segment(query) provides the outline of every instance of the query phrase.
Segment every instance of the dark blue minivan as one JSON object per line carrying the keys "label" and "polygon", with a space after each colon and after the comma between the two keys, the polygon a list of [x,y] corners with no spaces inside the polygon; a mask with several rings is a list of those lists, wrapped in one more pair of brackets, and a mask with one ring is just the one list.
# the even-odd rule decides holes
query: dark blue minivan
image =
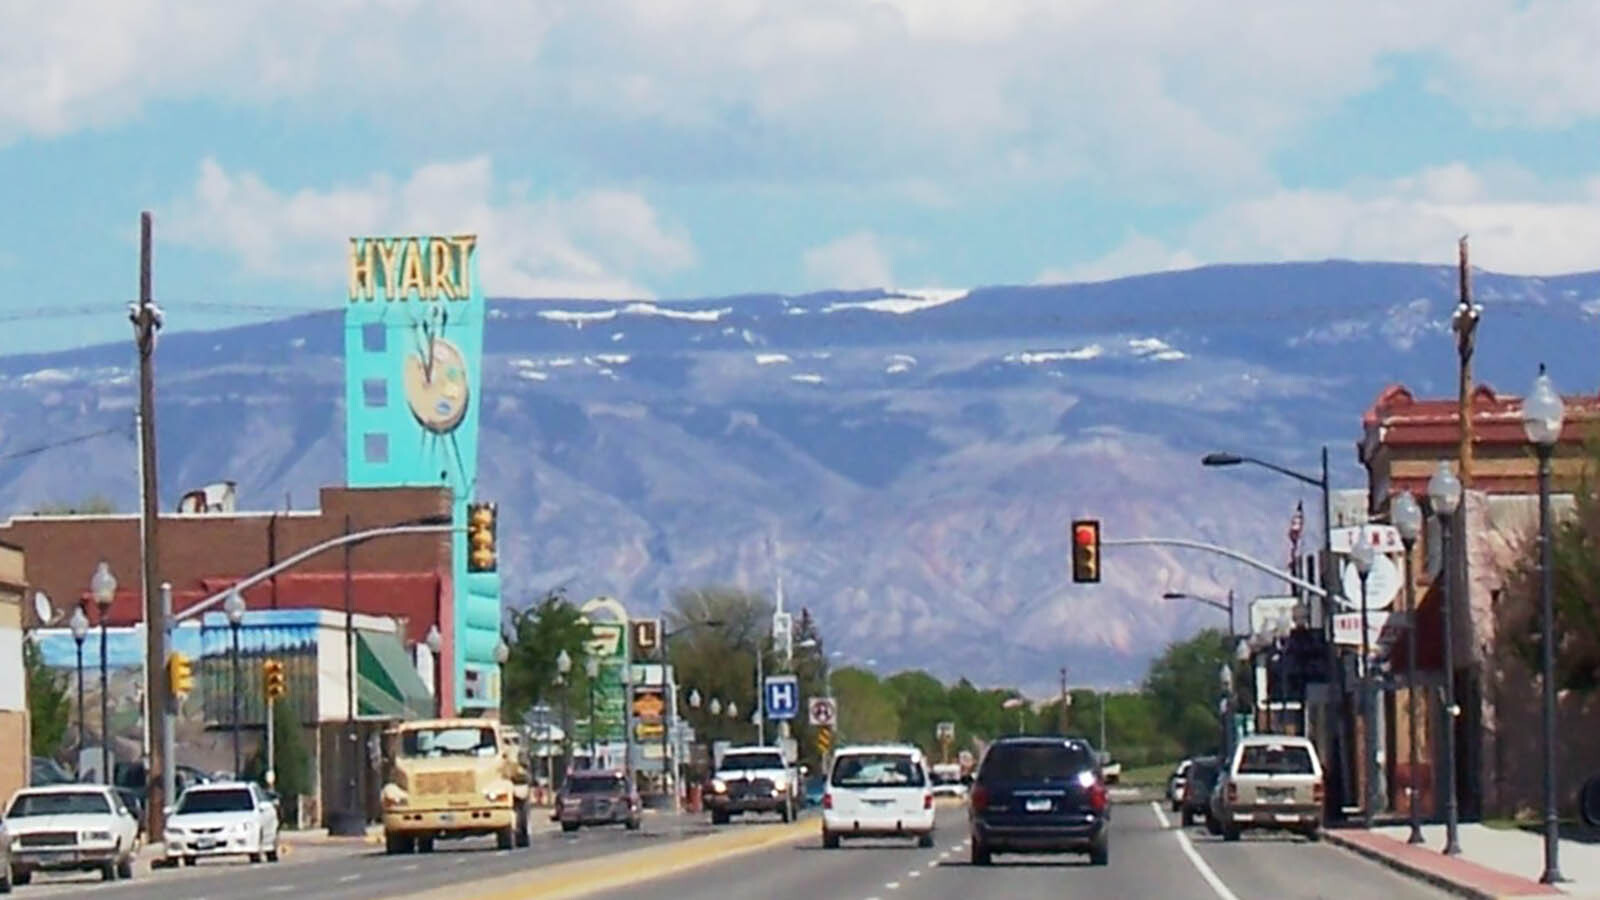
{"label": "dark blue minivan", "polygon": [[981,762],[970,795],[971,863],[988,866],[994,853],[1086,853],[1094,866],[1108,864],[1110,801],[1093,748],[1086,741],[1056,737],[1006,737],[991,744]]}

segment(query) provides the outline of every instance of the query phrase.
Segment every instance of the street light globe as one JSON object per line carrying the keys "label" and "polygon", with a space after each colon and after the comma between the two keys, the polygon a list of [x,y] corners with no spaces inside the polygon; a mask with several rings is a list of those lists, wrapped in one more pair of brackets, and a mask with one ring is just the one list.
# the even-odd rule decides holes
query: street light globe
{"label": "street light globe", "polygon": [[103,612],[109,608],[114,598],[117,586],[117,581],[106,561],[100,561],[97,566],[90,580],[90,590],[95,602]]}
{"label": "street light globe", "polygon": [[1455,514],[1460,504],[1462,489],[1461,483],[1451,469],[1448,462],[1440,461],[1437,469],[1428,484],[1428,494],[1432,508],[1436,514],[1447,517]]}
{"label": "street light globe", "polygon": [[425,637],[425,644],[432,655],[436,656],[441,652],[442,646],[442,636],[436,624],[431,626]]}
{"label": "street light globe", "polygon": [[1219,668],[1218,674],[1220,683],[1225,691],[1231,688],[1233,681],[1233,673],[1231,667],[1226,664],[1222,664]]}
{"label": "street light globe", "polygon": [[1410,491],[1404,491],[1394,496],[1390,505],[1390,519],[1403,541],[1409,543],[1415,541],[1420,534],[1422,522],[1422,514],[1420,506]]}
{"label": "street light globe", "polygon": [[713,697],[710,702],[708,708],[711,715],[716,716],[721,714],[722,710],[720,699]]}
{"label": "street light globe", "polygon": [[732,719],[738,717],[737,704],[733,702],[729,702],[726,707],[727,716]]}
{"label": "street light globe", "polygon": [[558,654],[556,661],[556,666],[559,674],[565,676],[570,673],[572,666],[572,660],[570,655],[564,647]]}
{"label": "street light globe", "polygon": [[591,656],[587,658],[585,665],[585,671],[588,678],[593,680],[598,678],[600,667],[598,658]]}
{"label": "street light globe", "polygon": [[509,658],[510,653],[510,649],[503,639],[497,643],[494,653],[495,661],[499,664],[504,665]]}
{"label": "street light globe", "polygon": [[246,605],[241,594],[237,590],[233,590],[228,593],[223,605],[224,611],[230,624],[237,626],[242,622],[246,609]]}
{"label": "street light globe", "polygon": [[1522,421],[1525,432],[1530,442],[1545,448],[1553,447],[1560,437],[1565,413],[1564,403],[1541,363],[1539,374],[1523,404]]}
{"label": "street light globe", "polygon": [[688,702],[690,707],[694,709],[699,709],[701,702],[701,696],[697,689],[690,690],[688,697]]}
{"label": "street light globe", "polygon": [[69,627],[74,640],[81,645],[85,639],[89,629],[89,623],[81,606],[76,606],[69,622]]}
{"label": "street light globe", "polygon": [[1359,575],[1364,577],[1370,573],[1375,562],[1376,555],[1372,546],[1370,534],[1366,526],[1362,525],[1355,537],[1350,554],[1353,563]]}

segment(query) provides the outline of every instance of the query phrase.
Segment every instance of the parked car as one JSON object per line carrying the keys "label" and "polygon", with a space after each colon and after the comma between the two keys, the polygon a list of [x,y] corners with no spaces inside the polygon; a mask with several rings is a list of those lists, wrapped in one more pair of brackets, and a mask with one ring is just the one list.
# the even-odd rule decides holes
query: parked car
{"label": "parked car", "polygon": [[1176,813],[1181,811],[1183,804],[1183,795],[1188,771],[1192,763],[1192,757],[1179,762],[1168,779],[1166,792],[1172,812]]}
{"label": "parked car", "polygon": [[63,766],[55,760],[45,757],[32,757],[28,785],[34,787],[62,784],[71,784],[76,782],[77,778]]}
{"label": "parked car", "polygon": [[1094,751],[1085,740],[1037,737],[1006,737],[993,742],[985,752],[972,787],[969,804],[970,848],[972,865],[989,866],[994,852],[1047,853],[1075,852],[1087,853],[1092,865],[1107,865],[1109,857],[1111,803]]}
{"label": "parked car", "polygon": [[222,782],[194,786],[184,791],[176,805],[168,808],[165,837],[165,853],[169,861],[181,860],[185,866],[194,866],[200,857],[243,855],[253,863],[279,860],[280,819],[275,799],[251,782]]}
{"label": "parked car", "polygon": [[1192,825],[1197,819],[1211,820],[1209,807],[1212,790],[1220,774],[1221,765],[1218,756],[1198,756],[1190,759],[1177,811],[1181,814],[1181,821],[1184,826]]}
{"label": "parked car", "polygon": [[966,798],[968,794],[968,787],[963,778],[961,767],[957,762],[947,764],[935,764],[929,769],[933,785],[933,792],[936,798],[943,797],[962,799]]}
{"label": "parked car", "polygon": [[5,828],[4,823],[0,821],[0,893],[11,893],[12,887],[11,839],[9,830]]}
{"label": "parked car", "polygon": [[639,794],[629,785],[624,773],[609,771],[585,771],[572,774],[557,796],[556,814],[564,832],[574,832],[584,826],[622,824],[629,830],[638,830],[641,826],[641,804]]}
{"label": "parked car", "polygon": [[922,750],[910,745],[867,745],[842,748],[835,753],[822,806],[822,843],[826,849],[837,849],[843,837],[914,837],[920,847],[933,847],[935,815],[932,787]]}
{"label": "parked car", "polygon": [[1313,841],[1318,840],[1323,822],[1324,787],[1323,772],[1315,746],[1309,739],[1297,736],[1255,735],[1242,739],[1224,768],[1211,804],[1216,824],[1225,840],[1237,841],[1244,830],[1263,829],[1295,831]]}
{"label": "parked car", "polygon": [[827,779],[826,774],[813,774],[806,777],[804,788],[804,798],[805,806],[809,808],[821,807],[826,793]]}
{"label": "parked car", "polygon": [[26,788],[15,793],[5,816],[5,830],[9,844],[11,881],[26,886],[36,871],[99,871],[105,881],[132,877],[134,861],[140,849],[139,824],[115,790],[103,785],[75,784]]}

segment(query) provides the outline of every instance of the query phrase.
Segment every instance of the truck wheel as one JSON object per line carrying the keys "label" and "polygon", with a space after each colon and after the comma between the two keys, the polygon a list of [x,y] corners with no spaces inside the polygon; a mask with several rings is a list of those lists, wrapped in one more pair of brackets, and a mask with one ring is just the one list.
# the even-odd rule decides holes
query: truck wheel
{"label": "truck wheel", "polygon": [[514,825],[509,825],[496,832],[496,845],[498,850],[509,850],[513,848],[515,841],[515,829]]}
{"label": "truck wheel", "polygon": [[712,815],[712,821],[714,825],[725,825],[729,823],[730,819],[729,813],[724,810],[713,810]]}
{"label": "truck wheel", "polygon": [[918,836],[917,844],[919,848],[932,848],[935,843],[934,835],[931,831]]}
{"label": "truck wheel", "polygon": [[567,833],[577,832],[580,827],[578,823],[562,823],[562,830]]}
{"label": "truck wheel", "polygon": [[836,833],[824,829],[822,833],[822,842],[824,849],[838,849],[840,846],[840,836]]}
{"label": "truck wheel", "polygon": [[1109,838],[1102,837],[1100,841],[1091,846],[1089,853],[1090,864],[1094,866],[1104,866],[1108,865],[1109,859]]}

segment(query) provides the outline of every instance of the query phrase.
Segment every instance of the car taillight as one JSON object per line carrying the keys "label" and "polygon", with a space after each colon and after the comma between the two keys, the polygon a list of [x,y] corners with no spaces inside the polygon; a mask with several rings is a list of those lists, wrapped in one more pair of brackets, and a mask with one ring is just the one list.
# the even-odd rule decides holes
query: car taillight
{"label": "car taillight", "polygon": [[980,812],[985,810],[988,807],[990,798],[988,790],[982,785],[974,785],[971,790],[970,795],[970,800],[973,810]]}
{"label": "car taillight", "polygon": [[930,792],[924,795],[924,800],[923,809],[928,810],[933,808],[933,796]]}
{"label": "car taillight", "polygon": [[1324,802],[1325,796],[1324,784],[1320,781],[1313,784],[1312,794],[1314,802],[1320,804]]}
{"label": "car taillight", "polygon": [[1238,789],[1237,784],[1229,782],[1227,792],[1227,801],[1230,803],[1236,803],[1238,800]]}
{"label": "car taillight", "polygon": [[1088,790],[1088,798],[1092,809],[1096,812],[1105,812],[1109,804],[1109,795],[1105,785],[1097,781]]}
{"label": "car taillight", "polygon": [[822,800],[822,808],[831,810],[833,807],[833,798],[831,793],[824,793]]}

